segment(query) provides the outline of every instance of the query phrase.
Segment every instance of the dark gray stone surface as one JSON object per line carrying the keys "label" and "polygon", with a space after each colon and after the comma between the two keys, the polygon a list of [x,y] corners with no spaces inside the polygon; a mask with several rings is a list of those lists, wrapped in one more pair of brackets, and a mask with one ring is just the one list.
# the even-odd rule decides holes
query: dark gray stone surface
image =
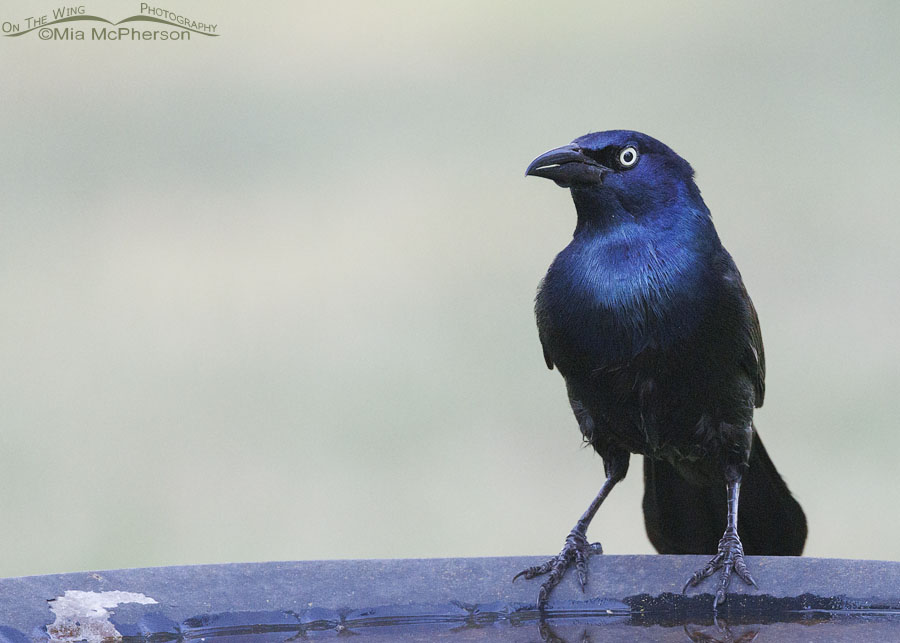
{"label": "dark gray stone surface", "polygon": [[[47,637],[47,626],[55,622],[51,601],[72,590],[87,592],[127,592],[154,600],[152,604],[126,603],[107,607],[108,619],[121,635],[172,640],[180,635],[198,637],[245,631],[268,632],[280,641],[300,632],[315,633],[364,632],[374,640],[486,640],[484,628],[489,627],[491,640],[533,640],[538,614],[534,609],[539,580],[510,582],[514,574],[541,558],[498,558],[280,562],[118,570],[0,579],[0,639],[14,641],[19,632],[38,639]],[[579,640],[581,629],[600,628],[591,640],[601,640],[619,627],[629,627],[630,636],[650,636],[647,640],[664,640],[670,634],[686,641],[683,622],[712,627],[712,579],[686,597],[679,595],[685,579],[707,559],[702,556],[603,556],[591,558],[587,592],[582,594],[572,574],[554,591],[547,615],[558,640]],[[749,557],[748,564],[761,589],[756,590],[735,579],[719,617],[731,624],[777,623],[791,620],[801,613],[808,622],[834,623],[844,615],[864,615],[870,635],[884,636],[882,629],[900,639],[900,562],[776,557]],[[58,640],[79,640],[62,636],[66,628],[50,629]],[[651,629],[663,627],[658,638],[651,637]],[[528,634],[516,626],[531,623]]]}

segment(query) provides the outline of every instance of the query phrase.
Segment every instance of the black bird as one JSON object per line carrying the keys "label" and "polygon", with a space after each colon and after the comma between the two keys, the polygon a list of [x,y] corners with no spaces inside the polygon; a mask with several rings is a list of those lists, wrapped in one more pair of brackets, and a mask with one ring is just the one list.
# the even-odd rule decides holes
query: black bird
{"label": "black bird", "polygon": [[806,518],[770,459],[753,424],[753,408],[763,405],[765,361],[758,317],[733,260],[720,241],[689,164],[666,145],[640,132],[617,130],[585,135],[534,159],[525,174],[551,179],[571,191],[578,217],[572,241],[556,257],[538,289],[535,311],[545,362],[564,376],[570,403],[583,437],[603,459],[606,479],[597,496],[569,534],[560,555],[516,575],[528,578],[549,574],[538,595],[540,608],[573,563],[584,589],[587,558],[601,548],[586,541],[586,528],[613,487],[625,477],[632,452],[644,456],[644,517],[649,539],[661,554],[714,554],[713,558],[687,580],[684,590],[721,570],[713,607],[723,601],[733,573],[755,587],[743,555],[801,555],[807,534]]}

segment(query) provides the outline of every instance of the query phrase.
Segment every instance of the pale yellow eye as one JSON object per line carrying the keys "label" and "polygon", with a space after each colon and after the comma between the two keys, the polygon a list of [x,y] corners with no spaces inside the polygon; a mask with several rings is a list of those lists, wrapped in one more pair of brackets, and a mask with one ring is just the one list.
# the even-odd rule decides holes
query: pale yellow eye
{"label": "pale yellow eye", "polygon": [[617,160],[622,167],[629,168],[635,165],[638,159],[638,152],[632,145],[624,148],[619,152]]}

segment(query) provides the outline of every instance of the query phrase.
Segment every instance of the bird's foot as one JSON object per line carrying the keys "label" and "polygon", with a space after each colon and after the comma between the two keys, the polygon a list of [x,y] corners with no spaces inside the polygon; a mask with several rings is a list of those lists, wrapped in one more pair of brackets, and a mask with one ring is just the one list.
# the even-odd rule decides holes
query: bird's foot
{"label": "bird's foot", "polygon": [[745,562],[742,544],[736,532],[726,531],[718,546],[718,553],[702,568],[698,570],[688,579],[683,588],[682,594],[690,587],[695,587],[718,570],[722,569],[713,603],[714,611],[718,604],[725,601],[725,593],[730,583],[733,572],[747,584],[759,588],[750,573]]}
{"label": "bird's foot", "polygon": [[514,576],[513,582],[521,576],[527,579],[532,579],[540,575],[549,574],[540,588],[538,598],[538,609],[543,610],[553,588],[561,581],[569,567],[574,563],[582,591],[585,590],[587,579],[587,560],[592,554],[603,554],[601,543],[588,543],[585,534],[574,529],[567,538],[565,544],[560,553],[542,564],[525,569]]}

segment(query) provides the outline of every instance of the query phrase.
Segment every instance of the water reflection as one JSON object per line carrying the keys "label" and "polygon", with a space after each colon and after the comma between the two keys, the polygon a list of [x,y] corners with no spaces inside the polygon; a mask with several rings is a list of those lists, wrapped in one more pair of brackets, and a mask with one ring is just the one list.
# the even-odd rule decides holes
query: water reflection
{"label": "water reflection", "polygon": [[643,643],[761,643],[765,642],[780,643],[861,643],[900,641],[900,614],[862,617],[833,615],[811,619],[798,615],[794,621],[749,623],[739,619],[730,624],[723,619],[684,623],[651,623],[626,619],[558,618],[547,620],[529,619],[517,621],[506,620],[490,622],[444,622],[414,618],[373,620],[364,625],[347,621],[337,625],[313,624],[299,628],[280,626],[253,626],[200,628],[192,631],[182,640],[203,640],[210,643],[298,643],[305,641],[344,639],[350,637],[371,643],[437,642],[450,643],[621,643],[625,641]]}
{"label": "water reflection", "polygon": [[466,637],[460,640],[522,641],[531,640],[546,643],[601,643],[617,641],[724,643],[776,642],[781,643],[835,642],[864,643],[900,640],[900,617],[860,618],[849,618],[831,618],[812,621],[801,619],[791,622],[753,624],[749,623],[729,624],[720,619],[706,624],[688,623],[680,625],[634,625],[580,622],[576,623],[540,621],[537,625],[535,638],[521,638],[512,633],[506,635],[496,632],[479,637]]}
{"label": "water reflection", "polygon": [[685,633],[690,640],[695,642],[726,643],[748,643],[756,640],[760,632],[760,627],[744,627],[734,631],[726,625],[722,627],[717,624],[717,633],[711,633],[706,629],[692,628],[687,625],[683,628]]}
{"label": "water reflection", "polygon": [[[691,641],[695,643],[749,643],[757,640],[766,625],[742,625],[732,628],[722,621],[716,621],[710,626],[683,624],[682,629],[684,636],[684,641]],[[608,640],[612,633],[609,626],[600,624],[595,626],[581,625],[573,637],[570,633],[568,638],[563,637],[560,632],[546,621],[539,622],[538,630],[543,643],[591,643],[602,640]],[[626,640],[639,640],[643,638],[639,632],[630,633],[637,636]],[[619,635],[625,634],[621,628],[614,628]],[[810,630],[806,627],[801,634],[808,635]],[[676,628],[671,628],[673,636],[677,636]],[[785,640],[780,638],[775,640]]]}
{"label": "water reflection", "polygon": [[[360,609],[328,609],[312,607],[301,613],[281,611],[201,614],[184,621],[179,628],[181,641],[202,640],[211,643],[265,643],[358,637],[372,643],[392,642],[503,643],[595,643],[631,641],[640,642],[779,643],[900,641],[900,609],[894,605],[869,603],[865,605],[845,599],[831,599],[832,609],[810,598],[782,603],[770,597],[751,597],[733,601],[716,616],[709,608],[710,596],[705,599],[680,600],[661,610],[661,597],[635,597],[630,607],[623,602],[602,600],[585,603],[557,604],[554,610],[541,613],[533,605],[500,603],[473,605],[454,603],[438,605],[390,605]],[[172,631],[146,631],[143,640],[170,641]]]}

